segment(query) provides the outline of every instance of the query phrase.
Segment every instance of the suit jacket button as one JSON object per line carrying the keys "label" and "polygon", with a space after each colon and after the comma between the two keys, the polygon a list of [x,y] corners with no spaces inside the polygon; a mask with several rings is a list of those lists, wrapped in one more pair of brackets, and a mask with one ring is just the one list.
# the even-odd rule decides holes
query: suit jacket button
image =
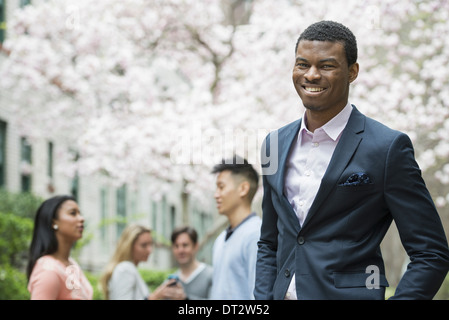
{"label": "suit jacket button", "polygon": [[286,278],[290,277],[290,272],[287,268],[284,273],[285,277],[288,277]]}
{"label": "suit jacket button", "polygon": [[301,245],[305,243],[305,241],[304,237],[300,236],[301,237],[298,237],[297,241],[299,245]]}

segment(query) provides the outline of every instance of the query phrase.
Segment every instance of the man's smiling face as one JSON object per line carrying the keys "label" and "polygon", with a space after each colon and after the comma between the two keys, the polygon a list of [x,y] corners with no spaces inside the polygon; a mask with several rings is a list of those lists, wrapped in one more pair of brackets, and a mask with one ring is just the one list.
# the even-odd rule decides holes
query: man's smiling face
{"label": "man's smiling face", "polygon": [[302,100],[305,107],[310,110],[319,112],[322,111],[338,114],[344,107],[348,101],[349,89],[349,84],[354,81],[358,74],[358,63],[348,66],[343,44],[339,42],[302,40],[298,44],[292,78],[296,90]]}

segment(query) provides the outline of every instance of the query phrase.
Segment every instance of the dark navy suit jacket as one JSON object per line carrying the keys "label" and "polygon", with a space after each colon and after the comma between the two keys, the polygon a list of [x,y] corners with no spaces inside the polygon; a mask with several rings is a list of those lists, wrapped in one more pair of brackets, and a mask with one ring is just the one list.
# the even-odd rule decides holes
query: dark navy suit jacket
{"label": "dark navy suit jacket", "polygon": [[257,259],[255,293],[256,299],[283,299],[294,273],[298,299],[384,299],[387,282],[380,244],[394,219],[404,247],[411,261],[397,288],[394,298],[411,299],[431,299],[438,290],[448,271],[449,265],[449,253],[447,241],[440,219],[430,195],[421,176],[421,172],[415,160],[413,146],[407,135],[389,128],[363,115],[353,105],[353,110],[321,182],[319,190],[302,227],[283,191],[285,167],[290,148],[300,129],[301,119],[267,135],[262,153],[263,171],[263,219]]}

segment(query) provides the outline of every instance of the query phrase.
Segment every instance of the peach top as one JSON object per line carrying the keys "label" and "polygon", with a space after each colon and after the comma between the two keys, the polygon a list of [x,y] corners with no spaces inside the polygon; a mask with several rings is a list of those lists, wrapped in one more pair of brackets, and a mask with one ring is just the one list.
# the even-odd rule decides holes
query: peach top
{"label": "peach top", "polygon": [[78,264],[71,258],[69,258],[70,265],[66,266],[60,261],[49,255],[45,255],[37,260],[31,274],[28,286],[28,290],[31,294],[31,300],[91,300],[93,295],[93,288],[85,276]]}

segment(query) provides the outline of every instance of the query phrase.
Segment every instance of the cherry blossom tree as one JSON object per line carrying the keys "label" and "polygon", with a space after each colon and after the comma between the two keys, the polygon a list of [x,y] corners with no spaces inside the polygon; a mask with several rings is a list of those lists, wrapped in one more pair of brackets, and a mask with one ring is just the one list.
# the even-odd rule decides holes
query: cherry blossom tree
{"label": "cherry blossom tree", "polygon": [[[350,99],[359,109],[375,118],[409,134],[415,143],[418,160],[425,175],[432,181],[432,192],[439,207],[446,210],[449,202],[449,163],[448,111],[449,47],[444,37],[449,31],[449,3],[443,0],[413,1],[409,0],[329,1],[301,1],[139,0],[77,1],[60,0],[46,2],[21,9],[8,25],[9,37],[2,48],[9,55],[2,67],[0,86],[10,95],[11,107],[25,133],[31,137],[56,137],[77,152],[76,162],[69,152],[60,155],[68,174],[102,172],[118,183],[135,183],[144,174],[154,178],[154,188],[164,193],[167,183],[182,182],[186,193],[199,196],[211,186],[210,167],[224,156],[241,153],[258,167],[261,141],[268,132],[300,117],[304,109],[291,84],[295,42],[302,30],[313,22],[324,19],[340,21],[353,30],[358,40],[360,71],[359,77],[352,86]],[[238,4],[245,14],[239,22],[231,9]]]}

